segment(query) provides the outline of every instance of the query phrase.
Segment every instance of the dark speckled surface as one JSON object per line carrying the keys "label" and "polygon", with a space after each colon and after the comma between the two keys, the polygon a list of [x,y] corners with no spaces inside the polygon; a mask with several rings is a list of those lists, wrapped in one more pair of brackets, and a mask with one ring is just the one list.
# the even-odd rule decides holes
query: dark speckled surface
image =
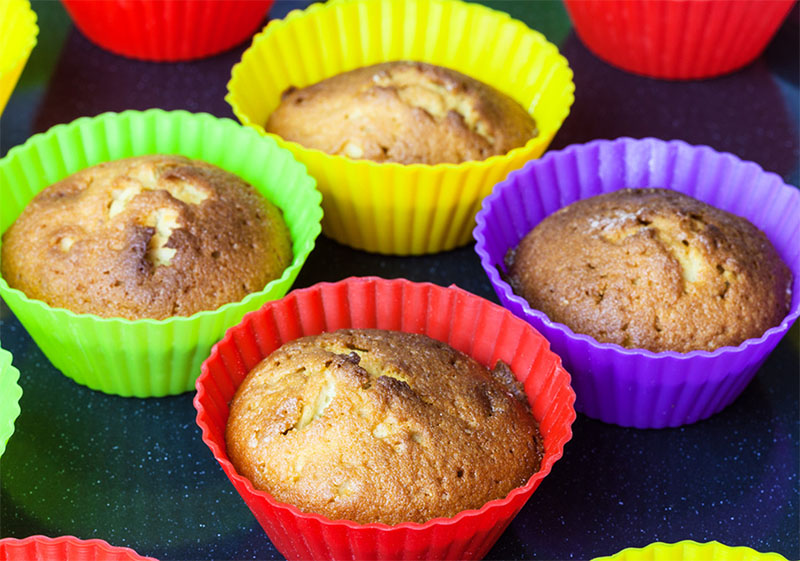
{"label": "dark speckled surface", "polygon": [[[563,457],[488,555],[489,559],[586,559],[657,541],[712,540],[800,558],[798,458],[800,454],[798,330],[796,325],[733,405],[709,420],[678,429],[641,431],[607,425],[579,415]],[[142,400],[106,396],[77,385],[54,370],[4,304],[0,310],[3,345],[12,351],[24,391],[16,430],[0,463],[0,537],[39,534],[101,538],[160,559],[281,559],[200,439],[190,395]],[[575,73],[576,102],[552,148],[599,138],[654,136],[708,145],[756,162],[793,184],[798,184],[798,9],[794,10],[762,58],[738,73],[708,81],[673,83],[637,77],[618,71],[590,55],[571,30],[560,2],[492,1],[546,34],[568,58]],[[161,64],[130,61],[97,49],[73,28],[58,2],[34,2],[42,29],[39,44],[0,122],[0,154],[55,124],[113,109],[180,108],[233,117],[223,98],[230,69],[245,47],[195,63]],[[458,285],[496,301],[471,246],[438,255],[418,258],[390,258],[358,252],[321,237],[295,286],[359,275],[375,275]],[[271,16],[278,17],[302,3],[278,2]]]}

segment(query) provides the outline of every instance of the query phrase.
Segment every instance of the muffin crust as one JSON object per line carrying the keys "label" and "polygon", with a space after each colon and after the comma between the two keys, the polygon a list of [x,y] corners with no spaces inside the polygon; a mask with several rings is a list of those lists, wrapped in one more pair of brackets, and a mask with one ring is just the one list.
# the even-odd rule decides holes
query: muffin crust
{"label": "muffin crust", "polygon": [[343,330],[291,341],[268,356],[248,375],[232,400],[226,433],[227,451],[236,470],[251,480],[256,488],[269,492],[278,500],[336,519],[393,524],[410,521],[421,523],[436,517],[448,517],[466,509],[476,509],[524,484],[539,467],[542,455],[541,440],[525,394],[511,372],[503,363],[492,372],[467,356],[438,341],[421,335],[369,329],[365,330]]}
{"label": "muffin crust", "polygon": [[663,189],[627,189],[574,202],[540,222],[506,258],[507,277],[514,291],[553,320],[600,341],[659,352],[669,351],[713,350],[722,346],[736,346],[749,338],[758,337],[785,318],[791,304],[791,273],[765,235],[748,221],[677,192]]}
{"label": "muffin crust", "polygon": [[482,160],[523,145],[538,133],[532,117],[513,99],[489,86],[453,70],[425,63],[396,61],[361,68],[340,74],[299,90],[291,88],[285,92],[281,103],[268,119],[266,130],[307,147],[352,158],[386,162],[435,164],[444,162],[457,163],[469,160]]}
{"label": "muffin crust", "polygon": [[175,315],[186,316],[242,299],[250,292],[261,290],[269,281],[281,275],[292,259],[290,234],[278,209],[237,176],[210,164],[177,156],[150,155],[103,163],[75,173],[40,192],[3,236],[1,273],[11,287],[22,290],[28,297],[44,301],[51,306],[107,317],[163,319]]}

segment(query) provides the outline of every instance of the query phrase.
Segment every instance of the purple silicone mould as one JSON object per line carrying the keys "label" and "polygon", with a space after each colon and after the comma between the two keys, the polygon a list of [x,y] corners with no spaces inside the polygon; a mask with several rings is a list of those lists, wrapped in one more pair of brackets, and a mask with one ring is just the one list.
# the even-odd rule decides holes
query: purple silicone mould
{"label": "purple silicone mould", "polygon": [[[512,173],[484,201],[475,227],[476,251],[502,304],[515,314],[527,320],[546,337],[573,376],[573,387],[577,395],[576,408],[588,416],[619,425],[643,428],[674,427],[707,418],[731,403],[742,391],[800,314],[800,190],[784,183],[780,177],[731,154],[717,152],[706,146],[692,146],[680,141],[620,138],[612,141],[600,140],[552,152]],[[551,320],[514,293],[498,272],[507,251],[516,246],[524,235],[550,213],[577,200],[628,187],[661,187],[679,191],[746,218],[763,230],[794,274],[791,310],[780,325],[771,328],[759,339],[750,339],[735,347],[723,347],[713,351],[667,352],[658,353],[599,342]]]}

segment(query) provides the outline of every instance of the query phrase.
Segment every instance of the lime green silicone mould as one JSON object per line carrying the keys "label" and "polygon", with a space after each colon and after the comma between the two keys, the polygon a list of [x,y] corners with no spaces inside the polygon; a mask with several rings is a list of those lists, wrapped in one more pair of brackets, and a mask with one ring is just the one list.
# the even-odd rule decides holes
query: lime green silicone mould
{"label": "lime green silicone mould", "polygon": [[230,120],[182,111],[168,112],[156,109],[143,112],[106,113],[92,118],[81,118],[30,138],[25,144],[14,148],[0,162],[0,231],[5,231],[40,190],[74,172],[100,162],[145,154],[178,154],[212,163],[242,177],[281,209],[293,240],[293,261],[280,278],[271,281],[263,290],[248,295],[241,301],[186,317],[175,317],[159,321],[106,318],[54,308],[27,297],[0,278],[0,294],[52,364],[76,382],[104,392],[126,396],[148,397],[178,394],[192,389],[203,360],[228,327],[237,324],[246,312],[259,308],[264,302],[282,297],[290,288],[321,230],[321,197],[305,167],[272,140]]}
{"label": "lime green silicone mould", "polygon": [[0,456],[4,453],[8,440],[14,432],[14,423],[20,412],[19,401],[22,395],[22,390],[18,383],[20,373],[12,364],[12,354],[0,347]]}

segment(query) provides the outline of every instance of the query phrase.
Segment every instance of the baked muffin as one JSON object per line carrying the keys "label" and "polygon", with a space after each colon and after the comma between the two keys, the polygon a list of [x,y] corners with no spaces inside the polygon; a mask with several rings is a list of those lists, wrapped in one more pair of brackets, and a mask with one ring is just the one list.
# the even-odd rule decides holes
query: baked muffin
{"label": "baked muffin", "polygon": [[266,130],[307,147],[352,158],[406,164],[458,163],[469,160],[482,160],[523,145],[538,133],[533,118],[513,99],[489,86],[453,70],[420,62],[396,61],[361,68],[340,74],[299,90],[291,88],[284,93],[281,103],[268,119]]}
{"label": "baked muffin", "polygon": [[712,350],[724,346],[736,346],[748,338],[759,337],[769,328],[779,324],[789,310],[792,275],[764,234],[745,219],[713,207],[678,192],[662,189],[626,189],[575,202],[544,219],[505,257],[508,280],[514,291],[551,319],[603,342],[656,351]]}
{"label": "baked muffin", "polygon": [[298,339],[282,346],[253,368],[232,399],[226,431],[227,453],[238,472],[280,501],[296,505],[301,510],[362,523],[424,522],[435,517],[451,517],[464,509],[478,509],[489,500],[505,497],[511,490],[524,484],[539,468],[543,450],[537,426],[524,392],[507,366],[499,362],[493,372],[445,344],[423,335],[372,329],[344,330]]}
{"label": "baked muffin", "polygon": [[292,259],[291,239],[280,210],[239,177],[210,164],[180,156],[149,155],[102,163],[73,174],[38,193],[2,238],[2,275],[10,286],[51,306],[106,317],[163,319],[172,316],[188,316],[203,310],[213,310],[226,303],[238,301],[280,276]]}

